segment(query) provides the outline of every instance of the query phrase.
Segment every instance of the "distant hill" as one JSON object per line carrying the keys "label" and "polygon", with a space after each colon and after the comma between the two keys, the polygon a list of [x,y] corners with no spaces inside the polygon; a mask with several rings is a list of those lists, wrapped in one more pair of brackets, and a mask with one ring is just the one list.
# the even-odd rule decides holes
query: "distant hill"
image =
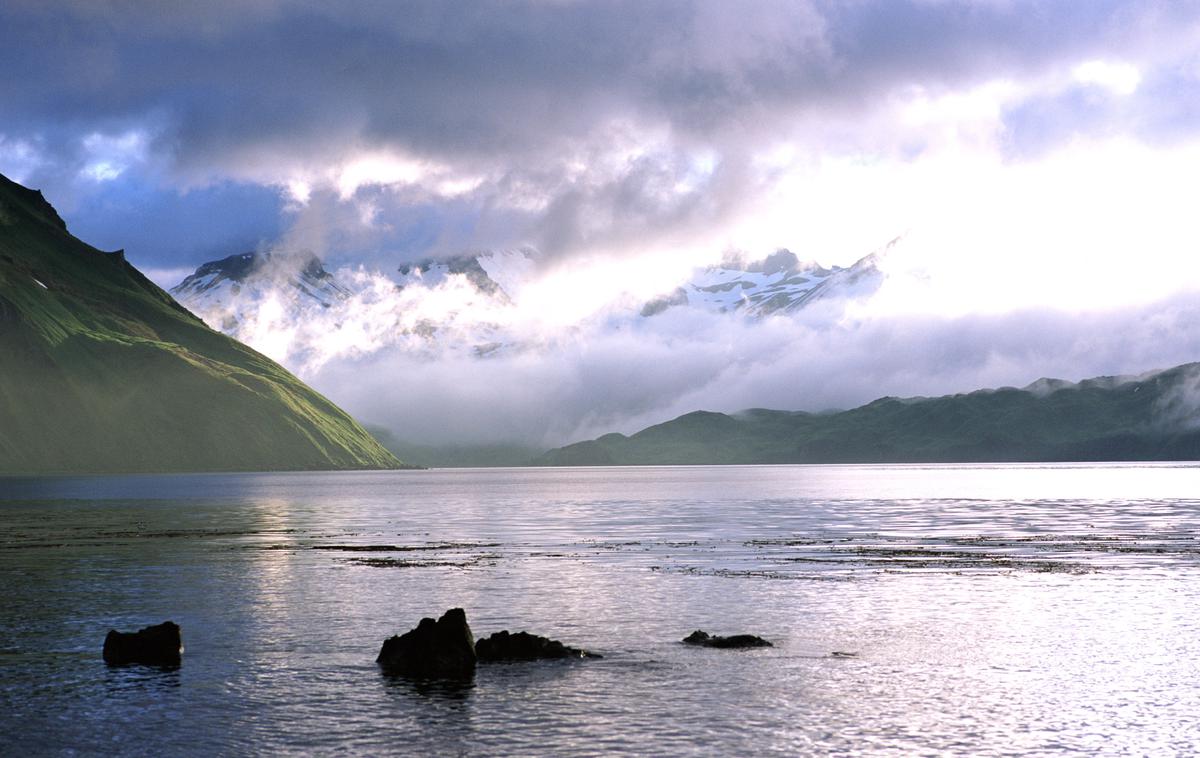
{"label": "distant hill", "polygon": [[559,466],[582,465],[725,464],[1161,460],[1194,460],[1200,458],[1200,362],[1135,377],[1104,377],[1073,383],[1045,378],[1023,389],[1006,388],[933,398],[883,398],[853,410],[824,414],[756,409],[732,415],[697,411],[629,436],[614,434],[552,450],[537,460],[535,465]]}
{"label": "distant hill", "polygon": [[519,467],[528,465],[546,451],[544,447],[533,447],[516,443],[420,445],[399,440],[388,430],[378,427],[367,427],[373,436],[390,451],[409,463],[429,468]]}
{"label": "distant hill", "polygon": [[121,252],[103,253],[76,239],[42,195],[0,176],[0,473],[199,471],[391,468],[404,466],[347,414],[268,358],[208,327],[130,265]]}

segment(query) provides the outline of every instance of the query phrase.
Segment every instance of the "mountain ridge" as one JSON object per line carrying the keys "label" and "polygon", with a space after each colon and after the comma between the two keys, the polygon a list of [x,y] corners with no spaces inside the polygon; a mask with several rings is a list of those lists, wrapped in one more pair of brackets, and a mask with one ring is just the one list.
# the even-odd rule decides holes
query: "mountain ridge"
{"label": "mountain ridge", "polygon": [[[483,360],[510,350],[526,349],[542,337],[519,325],[529,323],[528,314],[520,314],[522,289],[537,282],[536,253],[528,248],[457,255],[402,264],[392,273],[344,267],[328,273],[312,256],[301,252],[246,253],[204,263],[170,291],[212,327],[261,348],[300,372],[315,371],[334,349],[361,355],[388,348],[404,351],[458,351]],[[880,251],[865,256],[848,267],[823,267],[781,248],[759,260],[746,260],[744,256],[728,256],[721,263],[694,269],[669,292],[655,297],[634,296],[617,285],[589,317],[609,328],[671,328],[669,318],[656,318],[670,310],[702,311],[722,318],[755,320],[791,315],[819,301],[870,296],[880,285],[884,276],[877,263],[895,241]],[[331,333],[345,330],[348,323],[369,325],[339,340],[329,340]],[[291,335],[284,345],[273,343],[272,335],[283,331]]]}
{"label": "mountain ridge", "polygon": [[404,466],[346,413],[266,357],[207,326],[127,262],[122,251],[103,253],[70,235],[61,217],[40,193],[0,176],[0,355],[0,471],[4,474],[358,468],[395,468]]}
{"label": "mountain ridge", "polygon": [[551,450],[533,462],[533,466],[809,463],[941,463],[1145,460],[1194,460],[1200,457],[1200,416],[1195,395],[1200,377],[1200,362],[1131,376],[1097,377],[1076,382],[1040,379],[1021,389],[1004,387],[930,398],[883,397],[851,410],[819,413],[757,409],[728,414],[698,410],[628,435],[613,433]]}

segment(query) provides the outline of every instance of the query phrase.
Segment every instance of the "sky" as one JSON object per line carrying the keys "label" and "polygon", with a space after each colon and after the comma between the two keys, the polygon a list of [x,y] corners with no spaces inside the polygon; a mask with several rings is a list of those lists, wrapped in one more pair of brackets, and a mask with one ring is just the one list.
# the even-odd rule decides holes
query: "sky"
{"label": "sky", "polygon": [[[102,249],[121,249],[157,282],[170,287],[203,261],[284,244],[313,251],[333,267],[389,271],[405,261],[489,250],[534,249],[546,298],[526,303],[539,321],[564,327],[536,351],[473,364],[458,355],[370,352],[301,374],[362,418],[443,441],[517,438],[543,445],[613,429],[627,431],[693,409],[844,407],[886,394],[932,394],[1058,377],[1134,372],[1200,358],[1195,299],[1200,287],[1193,191],[1200,172],[1200,3],[872,0],[759,2],[319,2],[259,0],[174,4],[128,0],[7,0],[0,10],[0,173],[44,191],[76,235]],[[758,259],[782,247],[827,265],[847,265],[899,237],[903,248],[877,297],[827,318],[747,323],[698,318],[641,336],[583,329],[601,306],[570,314],[615,280],[667,288],[680,271],[737,252]],[[462,424],[439,420],[430,408],[457,408]]]}

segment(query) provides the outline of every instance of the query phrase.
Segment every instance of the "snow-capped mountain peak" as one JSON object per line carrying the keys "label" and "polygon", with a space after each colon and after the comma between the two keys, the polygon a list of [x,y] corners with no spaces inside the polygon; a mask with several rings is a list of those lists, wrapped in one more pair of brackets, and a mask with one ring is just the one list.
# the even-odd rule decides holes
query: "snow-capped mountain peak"
{"label": "snow-capped mountain peak", "polygon": [[392,275],[358,266],[328,273],[316,258],[301,255],[241,254],[204,264],[171,292],[207,323],[281,361],[304,376],[338,356],[365,356],[387,348],[418,355],[455,352],[475,357],[496,356],[514,350],[534,349],[559,337],[567,339],[579,329],[619,330],[640,323],[653,330],[661,323],[653,317],[672,309],[700,311],[715,317],[754,320],[795,312],[818,300],[866,296],[879,287],[883,277],[872,254],[845,268],[802,261],[788,250],[778,250],[757,261],[731,255],[717,265],[695,269],[662,296],[646,303],[616,282],[567,321],[548,329],[544,309],[558,297],[553,276],[540,273],[533,251],[514,250],[423,260],[399,266]]}
{"label": "snow-capped mountain peak", "polygon": [[401,265],[398,269],[400,279],[398,283],[401,288],[416,284],[428,287],[436,286],[444,282],[452,275],[463,275],[476,290],[486,295],[499,298],[508,301],[508,295],[500,285],[490,277],[487,270],[481,265],[482,255],[463,255],[444,259],[429,259]]}
{"label": "snow-capped mountain peak", "polygon": [[262,281],[267,281],[273,284],[289,284],[328,307],[348,293],[324,267],[319,259],[311,254],[282,255],[277,253],[247,252],[203,264],[170,291],[182,300],[193,299],[226,288],[233,292],[240,292],[243,287]]}
{"label": "snow-capped mountain peak", "polygon": [[325,269],[319,259],[310,253],[284,254],[269,252],[248,252],[205,263],[170,291],[182,303],[215,328],[236,336],[244,312],[257,310],[268,298],[276,301],[282,298],[291,302],[298,313],[310,304],[329,309],[350,295],[350,291]]}
{"label": "snow-capped mountain peak", "polygon": [[846,268],[838,266],[826,268],[814,262],[801,262],[794,253],[783,248],[760,260],[748,262],[741,256],[728,256],[721,264],[697,270],[689,281],[669,293],[647,303],[641,310],[641,316],[654,316],[672,307],[689,306],[713,312],[738,312],[751,317],[761,317],[777,313],[793,312],[820,298],[864,295],[874,291],[882,281],[882,275],[877,266],[878,254],[868,255]]}

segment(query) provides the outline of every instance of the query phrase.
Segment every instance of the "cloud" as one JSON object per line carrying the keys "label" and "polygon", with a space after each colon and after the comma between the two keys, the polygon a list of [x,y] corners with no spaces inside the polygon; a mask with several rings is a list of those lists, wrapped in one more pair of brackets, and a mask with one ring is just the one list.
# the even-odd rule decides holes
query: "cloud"
{"label": "cloud", "polygon": [[1025,159],[1038,159],[1072,142],[1124,136],[1154,147],[1166,148],[1195,140],[1200,121],[1200,108],[1196,105],[1200,90],[1200,58],[1191,57],[1158,68],[1145,75],[1131,64],[1110,60],[1092,60],[1083,62],[1073,70],[1071,79],[1006,105],[1004,115],[1006,149],[1011,155]]}
{"label": "cloud", "polygon": [[[131,160],[96,156],[96,145],[114,145],[136,133],[144,183],[174,190],[252,184],[274,187],[289,202],[303,204],[314,192],[335,191],[362,226],[412,223],[413,209],[445,208],[422,252],[532,244],[550,258],[579,254],[637,254],[645,246],[682,245],[752,214],[775,178],[767,157],[785,148],[801,163],[833,155],[855,160],[921,155],[963,137],[968,113],[940,124],[896,124],[896,113],[915,101],[935,102],[997,82],[1011,82],[1010,122],[1054,145],[1075,131],[1045,122],[1077,119],[1140,128],[1106,107],[1091,110],[1046,93],[1047,81],[1073,77],[1111,84],[1134,70],[1173,130],[1195,134],[1185,99],[1153,87],[1164,71],[1185,69],[1196,35],[1196,4],[964,2],[617,2],[358,3],[349,8],[305,0],[203,5],[20,1],[0,9],[0,62],[13,74],[0,82],[2,144],[23,146],[21,153],[0,150],[0,170],[15,170],[57,194],[113,192],[114,186],[86,187],[80,182],[115,179]],[[161,266],[160,252],[134,250],[134,260]],[[984,140],[1005,124],[984,118]],[[168,238],[161,247],[180,257],[179,240]]]}
{"label": "cloud", "polygon": [[[646,319],[639,316],[642,304],[693,275],[673,258],[595,259],[546,270],[522,269],[520,254],[484,263],[504,284],[508,295],[494,298],[475,288],[464,274],[416,281],[397,290],[391,277],[359,267],[336,272],[352,294],[331,306],[299,313],[286,291],[271,290],[258,306],[237,308],[243,320],[235,335],[283,362],[360,418],[390,428],[401,438],[430,443],[520,443],[551,446],[616,430],[630,432],[698,408],[730,412],[756,406],[810,411],[850,407],[884,395],[935,395],[1003,385],[1022,386],[1046,375],[1075,380],[1095,375],[1134,373],[1196,360],[1199,355],[1200,275],[1169,265],[1174,253],[1154,244],[1131,253],[1123,246],[1138,239],[1143,217],[1116,215],[1084,195],[1077,204],[1046,209],[1071,220],[1076,234],[1052,241],[1079,245],[1060,267],[1024,251],[1045,229],[1012,228],[1006,215],[951,208],[954,225],[915,229],[880,255],[884,284],[876,291],[815,302],[798,312],[759,319],[680,305]],[[1156,234],[1169,239],[1190,223],[1188,214],[1168,213]],[[1036,174],[1029,179],[1051,197],[1062,189]],[[1017,190],[1032,205],[1047,202],[1026,184]],[[982,265],[968,254],[978,246],[986,249]],[[1076,217],[1091,220],[1092,228],[1077,228]],[[226,314],[205,314],[211,323],[221,323]]]}
{"label": "cloud", "polygon": [[965,392],[984,387],[1023,386],[1043,376],[1076,380],[1101,374],[1134,374],[1187,362],[1200,356],[1200,335],[1191,326],[1200,315],[1195,291],[1163,301],[1118,311],[1082,314],[1044,308],[953,318],[912,315],[828,323],[819,318],[776,318],[760,324],[676,308],[653,318],[654,330],[586,330],[565,335],[539,350],[507,352],[481,361],[464,354],[434,358],[392,350],[327,364],[310,379],[361,419],[388,427],[401,438],[433,444],[514,442],[550,446],[618,431],[629,433],[697,409],[733,412],[753,406],[814,411],[852,407],[884,395],[907,396]]}
{"label": "cloud", "polygon": [[[1200,4],[1115,0],[1051,3],[1015,0],[699,1],[326,3],[315,0],[216,1],[203,4],[11,0],[0,7],[0,170],[45,190],[79,236],[161,273],[259,247],[310,251],[379,285],[337,320],[295,324],[267,307],[256,321],[257,340],[287,354],[295,340],[327,346],[318,359],[300,350],[293,365],[364,419],[383,421],[417,439],[513,439],[550,445],[613,428],[629,430],[700,406],[729,411],[750,405],[816,409],[862,402],[880,394],[933,393],[1030,380],[1046,372],[1072,378],[1165,365],[1195,358],[1194,313],[1179,293],[1200,291],[1188,191],[1200,156]],[[804,258],[844,264],[904,233],[913,251],[875,300],[825,318],[747,323],[678,311],[655,316],[653,329],[614,328],[613,307],[632,308],[676,285],[680,272],[742,250],[756,257],[785,246]],[[512,312],[442,290],[395,295],[388,277],[398,264],[424,256],[535,247],[542,268]],[[485,360],[463,351],[432,351],[420,333],[429,326],[538,348],[501,350]]]}
{"label": "cloud", "polygon": [[1158,423],[1168,431],[1193,432],[1200,428],[1200,367],[1194,366],[1187,371],[1181,373],[1176,384],[1167,391],[1159,400],[1156,410]]}

